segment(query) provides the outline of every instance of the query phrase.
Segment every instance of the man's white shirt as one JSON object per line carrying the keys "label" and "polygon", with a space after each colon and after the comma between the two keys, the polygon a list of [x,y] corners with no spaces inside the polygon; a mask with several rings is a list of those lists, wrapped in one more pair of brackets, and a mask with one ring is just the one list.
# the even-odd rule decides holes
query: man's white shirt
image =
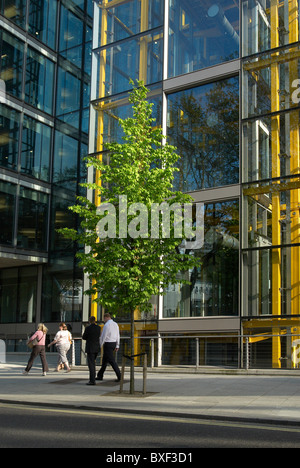
{"label": "man's white shirt", "polygon": [[109,319],[105,324],[102,331],[100,338],[100,346],[102,347],[105,342],[116,342],[116,348],[119,348],[120,342],[120,338],[119,327],[117,323],[116,323],[111,319]]}

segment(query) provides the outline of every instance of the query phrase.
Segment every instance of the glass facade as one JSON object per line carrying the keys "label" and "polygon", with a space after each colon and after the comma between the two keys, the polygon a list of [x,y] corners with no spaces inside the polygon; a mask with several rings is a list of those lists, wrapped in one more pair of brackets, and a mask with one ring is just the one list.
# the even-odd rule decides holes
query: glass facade
{"label": "glass facade", "polygon": [[235,201],[205,204],[204,211],[204,243],[200,249],[193,250],[192,254],[199,259],[199,266],[190,271],[183,273],[179,276],[190,281],[191,285],[183,285],[179,284],[169,286],[164,299],[163,317],[197,317],[220,316],[238,316],[238,305],[239,237],[239,202]]}
{"label": "glass facade", "polygon": [[179,171],[175,177],[174,188],[186,192],[238,183],[239,179],[239,82],[238,77],[227,79],[203,85],[168,95],[168,134],[170,141],[177,149],[181,157],[178,163]]}
{"label": "glass facade", "polygon": [[[242,98],[242,134],[243,170],[242,178],[243,210],[243,239],[242,243],[243,285],[244,294],[242,312],[244,330],[251,334],[268,332],[271,336],[264,348],[269,350],[268,365],[277,368],[286,367],[297,367],[294,352],[293,343],[299,332],[300,294],[300,265],[299,261],[300,231],[299,195],[300,191],[299,177],[300,173],[299,156],[299,62],[298,58],[299,40],[299,2],[270,2],[256,3],[249,1],[242,1],[243,25]],[[263,338],[250,339],[250,352],[252,357],[263,347]]]}
{"label": "glass facade", "polygon": [[[204,206],[204,244],[190,253],[199,259],[198,268],[178,274],[178,282],[168,287],[163,297],[153,298],[153,313],[136,315],[136,336],[149,340],[154,335],[163,340],[155,357],[164,364],[186,364],[244,366],[246,357],[252,366],[296,368],[294,339],[300,335],[300,208],[299,116],[300,89],[299,50],[299,0],[219,0],[101,0],[97,2],[90,0],[0,0],[0,82],[4,95],[0,103],[0,220],[3,227],[0,234],[0,269],[0,323],[24,323],[40,319],[50,323],[66,319],[75,325],[81,323],[83,277],[75,258],[76,246],[60,236],[55,229],[63,226],[76,227],[78,221],[68,209],[82,190],[77,184],[88,176],[82,159],[86,153],[104,155],[105,142],[123,140],[118,118],[130,115],[128,96],[131,80],[142,80],[148,88],[156,121],[180,155],[174,188],[187,193]],[[36,264],[17,265],[4,260],[13,250],[39,259]],[[129,327],[126,317],[121,316],[123,338],[128,337]],[[33,288],[26,291],[26,281],[37,273]],[[100,314],[92,305],[85,313]],[[192,284],[185,286],[181,281],[188,278]]]}
{"label": "glass facade", "polygon": [[[0,236],[0,315],[1,329],[5,331],[5,324],[20,324],[46,321],[56,327],[58,321],[67,320],[71,323],[82,321],[82,291],[83,273],[78,268],[75,257],[76,247],[60,237],[56,231],[57,227],[76,226],[76,219],[68,209],[82,189],[77,185],[85,180],[86,174],[83,163],[88,143],[93,4],[93,0],[7,0],[0,0],[0,81],[1,85],[0,108],[0,220],[2,226]],[[26,329],[21,327],[18,333],[22,340]],[[54,298],[49,300],[49,290]]]}
{"label": "glass facade", "polygon": [[[250,336],[248,343],[256,365],[270,365],[274,367],[295,366],[291,357],[291,344],[294,340],[287,335],[299,332],[300,305],[299,256],[299,106],[300,98],[298,1],[283,1],[224,0],[219,2],[178,0],[129,2],[102,0],[95,8],[92,78],[91,153],[101,154],[105,141],[122,141],[116,118],[128,115],[127,93],[129,89],[129,79],[142,79],[150,90],[149,98],[156,103],[155,116],[180,156],[173,188],[191,194],[196,203],[204,203],[204,245],[191,253],[199,259],[199,268],[178,275],[178,283],[169,286],[164,297],[158,301],[158,328],[163,335],[162,363],[188,363],[196,357],[203,364],[216,363],[215,350],[223,354],[218,363],[244,365],[245,342],[240,333]],[[185,356],[174,358],[178,344],[187,348]],[[198,352],[194,338],[184,340],[184,334],[194,335],[198,332],[200,339]],[[260,360],[255,353],[263,348],[269,356]],[[178,336],[169,347],[168,337],[175,329]],[[210,339],[200,338],[208,329],[216,335]],[[221,337],[228,328],[232,329],[232,336]],[[258,333],[269,333],[269,338],[259,339]],[[190,279],[191,285],[181,285],[181,279]]]}
{"label": "glass facade", "polygon": [[168,76],[171,77],[189,73],[221,63],[235,59],[239,57],[239,17],[240,13],[238,2],[231,0],[223,0],[216,2],[213,0],[194,1],[186,0],[169,0],[169,40],[168,55],[169,67]]}

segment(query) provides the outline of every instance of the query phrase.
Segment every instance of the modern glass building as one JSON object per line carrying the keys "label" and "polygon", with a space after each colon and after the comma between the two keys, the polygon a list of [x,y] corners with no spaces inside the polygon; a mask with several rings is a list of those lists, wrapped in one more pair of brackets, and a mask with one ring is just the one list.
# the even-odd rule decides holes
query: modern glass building
{"label": "modern glass building", "polygon": [[[145,348],[152,336],[159,337],[155,351],[158,363],[293,368],[298,367],[298,349],[300,334],[300,199],[299,122],[300,83],[299,64],[299,5],[297,0],[106,0],[97,0],[94,9],[93,46],[91,91],[90,153],[103,154],[105,142],[116,141],[121,137],[117,119],[128,114],[129,79],[142,79],[150,90],[149,97],[154,104],[154,117],[181,156],[174,186],[194,197],[195,203],[204,203],[204,245],[193,253],[199,260],[199,267],[182,275],[190,279],[191,286],[182,285],[180,274],[177,284],[170,285],[164,297],[153,301],[152,315],[136,315],[137,349]],[[129,328],[124,322],[123,337]]]}
{"label": "modern glass building", "polygon": [[[45,322],[53,335],[59,321],[66,320],[72,327],[74,336],[80,337],[83,324],[91,313],[101,319],[101,312],[82,295],[85,279],[75,259],[76,246],[57,235],[56,227],[76,226],[77,221],[68,209],[81,189],[78,183],[95,175],[86,172],[82,157],[88,153],[103,156],[105,142],[121,140],[118,117],[126,117],[131,110],[128,101],[129,79],[143,80],[149,89],[149,98],[154,104],[154,117],[180,155],[174,187],[190,194],[196,203],[204,204],[204,245],[192,253],[199,259],[199,267],[178,276],[178,283],[169,286],[164,297],[152,298],[152,313],[135,314],[136,351],[146,350],[157,364],[297,369],[300,359],[300,176],[299,129],[300,121],[299,0],[0,0],[0,14],[0,337],[6,338],[8,351],[24,351],[26,336],[40,320]],[[124,347],[129,331],[128,317],[118,316]],[[191,280],[190,286],[182,284],[183,277]]]}
{"label": "modern glass building", "polygon": [[89,117],[93,0],[0,0],[0,7],[0,240],[0,338],[5,338],[8,352],[26,350],[26,336],[33,332],[37,323],[45,322],[53,335],[61,319],[70,323],[75,333],[81,333],[83,275],[75,260],[75,246],[58,236],[56,229],[63,226],[75,226],[77,221],[66,207],[74,203],[80,188],[78,183],[86,178],[82,157],[87,154]]}

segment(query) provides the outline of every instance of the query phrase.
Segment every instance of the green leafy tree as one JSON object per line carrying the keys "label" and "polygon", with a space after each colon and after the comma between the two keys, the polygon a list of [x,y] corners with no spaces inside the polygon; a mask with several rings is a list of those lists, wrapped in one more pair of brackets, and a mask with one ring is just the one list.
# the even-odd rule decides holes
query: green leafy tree
{"label": "green leafy tree", "polygon": [[[61,229],[62,234],[86,246],[85,251],[78,253],[80,264],[91,279],[90,287],[85,293],[96,297],[95,301],[101,304],[107,311],[116,314],[120,311],[127,313],[131,320],[131,355],[134,355],[134,310],[147,311],[151,308],[150,299],[152,295],[161,294],[168,285],[176,282],[178,273],[194,267],[200,262],[190,252],[186,254],[182,242],[184,238],[191,238],[183,228],[180,236],[176,230],[182,220],[169,207],[191,203],[192,199],[187,195],[171,189],[178,155],[175,148],[167,144],[161,130],[153,126],[152,105],[146,100],[148,91],[142,82],[138,82],[129,96],[133,111],[133,117],[118,120],[124,134],[122,143],[112,143],[105,145],[109,155],[109,164],[91,156],[87,157],[87,165],[92,167],[101,174],[99,182],[83,184],[99,196],[99,203],[94,203],[85,197],[78,197],[80,203],[69,208],[81,217],[80,229]],[[154,219],[153,208],[165,206],[165,210],[159,211],[157,229],[153,231]],[[130,393],[134,393],[134,363],[132,360],[130,376]],[[169,208],[170,223],[162,218]],[[100,226],[103,233],[99,237]]]}

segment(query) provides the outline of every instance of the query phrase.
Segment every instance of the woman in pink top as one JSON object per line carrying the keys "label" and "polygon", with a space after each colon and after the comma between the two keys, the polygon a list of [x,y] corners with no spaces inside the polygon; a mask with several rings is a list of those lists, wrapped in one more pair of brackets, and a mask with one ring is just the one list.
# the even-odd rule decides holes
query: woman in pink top
{"label": "woman in pink top", "polygon": [[39,344],[33,346],[31,355],[28,362],[27,366],[23,372],[23,375],[27,375],[31,368],[36,357],[39,355],[42,363],[43,371],[43,375],[46,375],[46,373],[49,370],[47,361],[46,360],[45,345],[46,335],[48,331],[44,324],[39,324],[38,329],[30,338],[28,342],[30,342],[37,338]]}

